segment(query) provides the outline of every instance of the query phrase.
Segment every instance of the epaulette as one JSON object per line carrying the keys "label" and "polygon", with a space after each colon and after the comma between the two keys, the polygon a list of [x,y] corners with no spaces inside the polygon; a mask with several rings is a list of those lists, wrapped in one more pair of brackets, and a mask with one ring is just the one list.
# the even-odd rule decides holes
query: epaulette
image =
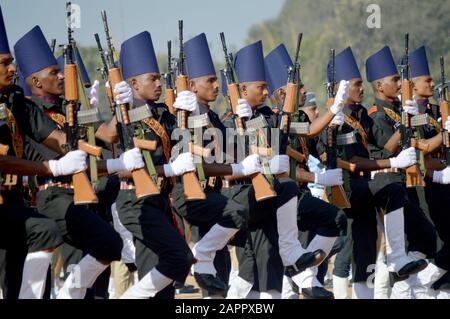
{"label": "epaulette", "polygon": [[374,113],[378,111],[378,109],[377,105],[373,105],[372,107],[368,109],[368,114],[369,116]]}

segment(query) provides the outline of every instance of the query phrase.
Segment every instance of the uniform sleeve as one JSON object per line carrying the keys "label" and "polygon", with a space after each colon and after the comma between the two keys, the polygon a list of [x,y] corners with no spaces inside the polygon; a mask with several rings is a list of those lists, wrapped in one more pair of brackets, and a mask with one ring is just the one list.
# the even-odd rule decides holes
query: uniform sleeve
{"label": "uniform sleeve", "polygon": [[395,123],[390,119],[382,112],[377,112],[371,115],[373,122],[369,136],[370,136],[372,140],[370,142],[378,148],[382,149],[391,137],[394,134],[396,130],[394,127]]}
{"label": "uniform sleeve", "polygon": [[31,101],[24,101],[24,105],[22,106],[23,112],[22,125],[20,127],[23,132],[23,134],[28,136],[32,139],[39,143],[43,142],[53,131],[58,129],[55,123],[45,114]]}

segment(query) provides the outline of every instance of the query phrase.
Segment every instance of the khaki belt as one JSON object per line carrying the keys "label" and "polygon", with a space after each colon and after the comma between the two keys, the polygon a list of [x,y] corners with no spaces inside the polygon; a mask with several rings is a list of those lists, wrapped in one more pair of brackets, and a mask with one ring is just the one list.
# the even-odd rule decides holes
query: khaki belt
{"label": "khaki belt", "polygon": [[401,171],[400,169],[396,168],[387,168],[385,169],[384,169],[373,171],[374,174],[381,173],[400,173]]}
{"label": "khaki belt", "polygon": [[51,187],[56,187],[66,189],[73,189],[73,185],[71,183],[55,182],[48,182],[50,183],[46,183],[42,185],[41,185],[38,187],[39,191],[42,191],[47,189]]}

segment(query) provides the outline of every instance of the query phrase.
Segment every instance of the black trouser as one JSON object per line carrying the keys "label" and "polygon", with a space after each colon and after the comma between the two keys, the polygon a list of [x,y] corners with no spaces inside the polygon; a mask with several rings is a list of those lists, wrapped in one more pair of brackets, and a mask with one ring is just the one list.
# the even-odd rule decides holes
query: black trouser
{"label": "black trouser", "polygon": [[177,183],[172,191],[173,201],[173,206],[176,211],[192,225],[206,227],[212,227],[215,223],[227,228],[239,228],[246,227],[248,216],[247,212],[244,207],[233,200],[228,198],[222,194],[208,188],[205,189],[206,199],[202,200],[186,201],[184,197],[183,185],[181,183]]}
{"label": "black trouser", "polygon": [[23,206],[20,194],[11,195],[12,199],[7,192],[3,192],[5,203],[0,206],[0,249],[4,250],[3,255],[4,272],[2,287],[5,299],[16,299],[19,294],[22,279],[23,263],[27,253],[35,252],[58,247],[63,241],[56,225],[54,221],[38,213],[33,209]]}
{"label": "black trouser", "polygon": [[[253,191],[248,193],[247,201],[255,206],[249,206],[251,219],[250,218],[249,225],[251,232],[249,237],[247,237],[247,241],[252,241],[243,248],[237,249],[242,263],[246,267],[250,267],[252,257],[256,267],[258,276],[251,276],[247,275],[248,279],[254,279],[254,290],[266,291],[272,289],[281,291],[282,287],[282,278],[284,268],[279,254],[278,245],[278,236],[276,212],[278,208],[294,197],[299,195],[298,199],[297,214],[297,223],[300,231],[312,230],[317,234],[328,237],[337,237],[342,232],[346,232],[346,218],[344,212],[319,199],[313,197],[307,188],[299,190],[295,182],[287,178],[274,181],[274,187],[277,193],[277,200],[273,199],[260,202],[256,202]],[[246,274],[251,273],[243,268],[241,273]],[[254,221],[257,217],[261,221],[250,223],[250,221]],[[276,202],[268,206],[269,201]],[[253,255],[249,249],[253,249]],[[254,219],[251,217],[257,214]]]}
{"label": "black trouser", "polygon": [[427,181],[427,185],[425,189],[425,195],[429,210],[430,216],[433,222],[437,232],[442,242],[442,246],[436,255],[435,260],[436,265],[448,271],[450,270],[450,185],[443,185]]}
{"label": "black trouser", "polygon": [[[349,218],[347,228],[347,235],[342,237],[342,242],[343,244],[341,249],[336,255],[334,263],[333,271],[333,275],[343,278],[347,278],[350,273],[352,261],[353,249],[352,228],[353,220]],[[353,269],[355,266],[353,264]]]}
{"label": "black trouser", "polygon": [[171,214],[168,200],[161,195],[157,195],[139,199],[136,197],[135,190],[120,190],[116,203],[119,217],[123,225],[132,233],[136,243],[136,263],[139,273],[141,269],[149,270],[144,261],[149,258],[147,250],[148,248],[158,256],[158,264],[154,267],[164,275],[176,281],[184,282],[189,272],[193,259],[192,253],[186,243],[169,220],[167,214]]}
{"label": "black trouser", "polygon": [[121,252],[123,244],[119,234],[112,227],[93,212],[85,205],[74,205],[73,200],[73,191],[69,189],[65,189],[56,187],[51,187],[37,193],[37,207],[39,212],[51,218],[56,222],[63,237],[64,241],[101,261],[111,262],[120,260],[121,256]]}
{"label": "black trouser", "polygon": [[301,189],[298,204],[297,222],[300,231],[314,231],[315,234],[327,237],[337,237],[341,235],[345,235],[347,231],[347,219],[343,211],[328,203],[311,195],[310,191],[306,189]]}

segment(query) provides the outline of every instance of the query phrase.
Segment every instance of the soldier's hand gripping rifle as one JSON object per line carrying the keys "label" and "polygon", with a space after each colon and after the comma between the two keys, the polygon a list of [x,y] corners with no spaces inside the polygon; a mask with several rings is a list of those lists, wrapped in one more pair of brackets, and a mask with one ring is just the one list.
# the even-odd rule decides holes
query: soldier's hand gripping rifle
{"label": "soldier's hand gripping rifle", "polygon": [[445,129],[444,125],[448,119],[449,113],[449,106],[448,102],[446,98],[446,90],[448,90],[448,87],[446,87],[445,77],[444,62],[444,57],[442,56],[440,57],[441,73],[441,86],[439,89],[439,101],[441,118],[442,134],[442,150],[444,157],[444,164],[448,167],[450,167],[450,141],[449,132]]}
{"label": "soldier's hand gripping rifle", "polygon": [[[65,129],[67,141],[66,148],[69,151],[80,149],[93,156],[96,157],[101,155],[101,148],[91,145],[83,140],[83,124],[93,123],[88,120],[84,122],[80,107],[78,86],[79,84],[78,80],[77,67],[75,60],[76,47],[72,35],[72,30],[70,22],[71,4],[69,1],[66,6],[68,21],[68,45],[64,47],[65,55],[65,63],[64,67],[65,81],[65,97],[64,104],[66,109],[65,124]],[[74,204],[84,204],[97,203],[98,201],[92,186],[85,172],[80,172],[72,175],[74,191]],[[94,169],[97,167],[94,165]]]}
{"label": "soldier's hand gripping rifle", "polygon": [[[181,92],[189,90],[188,78],[185,72],[185,59],[183,47],[183,21],[179,19],[179,56],[177,68],[176,89],[177,95]],[[185,200],[189,201],[192,200],[202,200],[207,198],[198,179],[195,172],[188,172],[182,175]],[[177,119],[178,127],[182,129],[189,129],[188,124],[188,115],[186,110],[177,110]],[[204,170],[201,162],[196,164],[196,170],[202,180],[205,180]],[[194,144],[191,140],[189,144],[190,151],[195,154],[194,149]],[[199,161],[197,156],[196,161],[197,163]]]}
{"label": "soldier's hand gripping rifle", "polygon": [[[137,133],[132,123],[142,118],[140,115],[132,116],[132,111],[129,112],[130,104],[116,104],[115,97],[113,91],[117,83],[122,82],[122,76],[120,68],[114,54],[114,49],[112,43],[106,16],[106,12],[102,11],[102,17],[107,41],[108,51],[107,57],[108,63],[108,77],[110,93],[112,98],[112,103],[117,119],[117,131],[119,136],[120,144],[122,151],[126,151],[138,147],[143,151],[146,164],[148,169],[154,171],[153,163],[148,161],[152,158],[146,155],[144,151],[152,151],[156,149],[156,142],[142,139],[142,133],[139,139],[135,136]],[[150,177],[145,168],[141,168],[132,171],[131,173],[136,192],[137,198],[159,194],[159,190],[154,180]],[[138,108],[133,112],[145,111],[144,109]],[[144,117],[150,115],[150,112],[145,112]]]}
{"label": "soldier's hand gripping rifle", "polygon": [[[245,119],[236,115],[236,111],[240,94],[238,84],[235,78],[233,65],[231,57],[227,50],[224,33],[220,33],[226,64],[224,72],[227,82],[227,90],[230,104],[234,119],[236,131],[237,131],[238,146],[242,149],[242,155],[246,155],[245,148]],[[263,174],[259,173],[251,175],[252,184],[255,192],[255,197],[257,201],[259,201],[276,196],[276,192],[274,191],[272,186]],[[256,148],[258,153],[259,153],[258,148]],[[254,129],[258,129],[256,126]],[[264,153],[259,155],[265,155]]]}
{"label": "soldier's hand gripping rifle", "polygon": [[168,60],[167,73],[164,74],[165,86],[165,104],[167,105],[168,109],[171,114],[176,115],[176,111],[173,105],[175,101],[175,95],[174,90],[172,62],[171,47],[171,41],[167,41],[168,53]]}
{"label": "soldier's hand gripping rifle", "polygon": [[402,106],[400,132],[400,145],[403,150],[412,146],[419,148],[417,151],[419,162],[405,169],[407,187],[425,186],[425,183],[421,169],[425,170],[423,147],[421,147],[419,142],[420,134],[416,127],[428,124],[428,118],[426,114],[422,115],[417,115],[411,118],[410,114],[405,111],[406,101],[408,100],[412,100],[412,84],[410,78],[409,51],[409,34],[405,33],[405,55],[402,66],[400,64],[400,69],[402,81],[401,88],[401,100]]}
{"label": "soldier's hand gripping rifle", "polygon": [[[338,133],[338,127],[329,125],[326,129],[326,155],[327,169],[335,169],[339,166],[337,165],[338,159],[338,145],[337,141]],[[329,194],[329,199],[330,203],[337,207],[342,208],[350,208],[351,205],[343,186],[341,185],[331,186],[331,191]],[[327,107],[330,108],[334,104],[335,92],[335,84],[336,84],[334,76],[335,76],[334,66],[335,60],[335,50],[331,48],[330,56],[331,60],[330,69],[330,82],[327,83],[327,93],[328,97],[327,102]]]}

